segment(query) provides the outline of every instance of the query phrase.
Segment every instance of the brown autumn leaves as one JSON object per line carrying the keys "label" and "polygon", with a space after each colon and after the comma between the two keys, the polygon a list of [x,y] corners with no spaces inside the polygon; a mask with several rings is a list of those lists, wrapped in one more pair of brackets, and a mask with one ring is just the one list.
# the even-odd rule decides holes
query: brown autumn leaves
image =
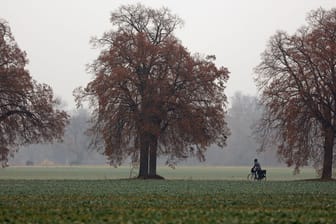
{"label": "brown autumn leaves", "polygon": [[51,87],[45,84],[40,84],[33,80],[28,71],[24,68],[28,62],[25,52],[21,51],[17,45],[13,37],[10,29],[6,21],[0,20],[0,160],[3,167],[7,165],[8,156],[14,153],[21,145],[30,144],[41,142],[52,142],[54,139],[61,140],[63,136],[64,128],[67,123],[68,117],[67,113],[57,108],[59,102],[54,99]]}
{"label": "brown autumn leaves", "polygon": [[308,25],[301,28],[292,36],[284,32],[277,32],[270,40],[266,50],[262,56],[262,61],[256,69],[257,76],[256,82],[261,92],[261,102],[266,106],[264,116],[260,124],[259,129],[263,142],[262,147],[276,143],[278,147],[278,152],[285,160],[289,166],[294,165],[296,169],[314,161],[315,167],[321,167],[322,179],[330,179],[332,175],[332,162],[336,155],[333,151],[336,128],[336,8],[329,11],[319,9],[310,13],[307,18]]}
{"label": "brown autumn leaves", "polygon": [[[168,164],[172,165],[179,160],[193,155],[204,161],[204,153],[211,144],[224,146],[229,133],[225,118],[227,100],[224,92],[229,72],[224,66],[219,68],[214,64],[215,56],[192,55],[174,35],[174,30],[182,24],[182,20],[165,8],[153,9],[138,4],[119,7],[111,16],[112,30],[92,40],[93,45],[102,50],[99,56],[88,68],[88,72],[94,74],[94,79],[84,88],[78,88],[74,92],[78,105],[87,100],[92,110],[91,128],[87,132],[92,138],[92,146],[103,151],[113,165],[120,165],[127,157],[139,163],[139,178],[160,178],[156,172],[157,156],[166,156]],[[316,167],[322,165],[322,178],[326,179],[331,178],[334,139],[336,131],[335,121],[336,99],[336,9],[328,11],[319,8],[307,17],[308,26],[300,28],[293,36],[280,31],[271,38],[262,58],[260,65],[256,68],[256,81],[261,94],[261,101],[265,107],[264,116],[258,127],[258,133],[262,140],[262,149],[268,147],[269,143],[277,145],[279,154],[285,159],[288,165],[294,165],[298,168],[314,160]],[[51,88],[44,84],[39,84],[32,80],[28,72],[24,68],[27,62],[26,55],[17,47],[6,22],[0,21],[0,28],[0,136],[2,160],[6,160],[10,151],[24,144],[61,139],[68,117],[65,112],[57,109],[58,102],[53,98]]]}
{"label": "brown autumn leaves", "polygon": [[226,97],[224,93],[225,85],[228,79],[228,70],[223,67],[218,69],[213,62],[214,57],[203,58],[199,56],[192,56],[172,33],[182,22],[179,18],[171,14],[168,9],[155,10],[138,5],[122,7],[111,16],[111,22],[117,29],[104,34],[101,38],[93,39],[94,44],[103,49],[99,57],[89,68],[96,78],[83,89],[78,89],[76,94],[78,103],[84,99],[90,100],[93,111],[93,125],[89,133],[101,135],[93,143],[96,147],[103,141],[104,152],[113,165],[120,165],[122,161],[129,157],[136,161],[140,161],[139,178],[160,178],[156,172],[157,155],[168,155],[168,163],[173,164],[177,160],[196,155],[200,160],[204,160],[204,153],[207,147],[214,143],[224,146],[228,133],[225,117]]}

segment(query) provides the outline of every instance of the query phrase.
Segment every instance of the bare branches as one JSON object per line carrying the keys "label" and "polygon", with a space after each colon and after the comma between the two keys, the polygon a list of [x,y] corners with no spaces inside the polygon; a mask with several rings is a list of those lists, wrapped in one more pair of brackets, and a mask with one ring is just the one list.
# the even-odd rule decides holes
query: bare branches
{"label": "bare branches", "polygon": [[68,115],[63,111],[56,108],[59,103],[54,99],[51,87],[44,84],[39,84],[32,79],[25,67],[28,62],[25,52],[21,51],[18,47],[10,31],[8,24],[4,21],[0,19],[0,146],[0,161],[7,161],[7,157],[17,150],[19,146],[26,144],[42,142],[50,142],[54,140],[61,140],[63,136],[64,128],[67,123]]}
{"label": "bare branches", "polygon": [[295,164],[296,168],[305,165],[308,160],[315,160],[311,156],[316,149],[316,145],[320,145],[321,138],[325,135],[325,130],[332,130],[335,137],[336,131],[336,81],[335,77],[336,51],[336,10],[326,11],[320,9],[311,13],[308,18],[309,25],[298,30],[295,34],[291,36],[284,32],[277,32],[270,40],[268,47],[262,57],[262,61],[256,69],[257,76],[256,81],[258,87],[262,94],[261,102],[266,106],[265,116],[261,126],[261,133],[266,137],[271,134],[278,142],[279,153],[287,159],[288,165]]}
{"label": "bare branches", "polygon": [[[131,155],[135,158],[140,158],[136,155],[142,148],[146,154],[149,147],[158,154],[170,155],[174,158],[184,158],[190,155],[194,155],[203,160],[203,153],[210,144],[217,143],[221,146],[225,145],[228,129],[225,120],[226,97],[224,91],[229,72],[226,68],[217,68],[214,63],[215,56],[211,56],[205,59],[198,56],[193,57],[173,34],[174,30],[182,24],[182,20],[173,14],[166,8],[157,10],[138,5],[123,6],[111,14],[111,22],[117,29],[104,33],[102,38],[93,40],[96,45],[102,47],[101,55],[91,64],[89,71],[95,75],[95,79],[90,82],[85,89],[80,89],[77,93],[77,101],[84,99],[94,99],[93,110],[94,120],[91,135],[99,133],[105,144],[105,153],[109,158],[112,164],[117,165],[124,159]],[[192,153],[190,147],[195,149]]]}
{"label": "bare branches", "polygon": [[148,8],[140,4],[135,5],[128,5],[120,7],[119,10],[111,14],[111,18],[110,20],[112,24],[117,26],[119,32],[124,32],[133,34],[140,33],[144,33],[150,41],[154,44],[159,44],[173,34],[173,32],[177,27],[182,25],[183,21],[177,16],[172,14],[168,8],[163,8],[159,10]]}

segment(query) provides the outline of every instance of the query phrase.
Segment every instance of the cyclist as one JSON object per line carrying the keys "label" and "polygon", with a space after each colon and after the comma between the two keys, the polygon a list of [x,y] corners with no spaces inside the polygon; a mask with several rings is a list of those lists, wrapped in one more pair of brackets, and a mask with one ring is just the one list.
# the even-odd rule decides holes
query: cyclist
{"label": "cyclist", "polygon": [[251,168],[251,172],[255,175],[255,179],[259,179],[259,172],[261,171],[261,167],[260,163],[259,163],[257,158],[255,158],[254,161],[254,166]]}

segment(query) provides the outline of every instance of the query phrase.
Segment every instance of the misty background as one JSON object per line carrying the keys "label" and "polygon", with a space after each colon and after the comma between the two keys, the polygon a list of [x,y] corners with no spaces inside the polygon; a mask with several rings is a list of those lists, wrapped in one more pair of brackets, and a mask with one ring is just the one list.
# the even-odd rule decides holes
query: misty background
{"label": "misty background", "polygon": [[[74,165],[81,164],[107,164],[104,156],[89,148],[90,138],[84,133],[88,126],[89,112],[84,108],[76,109],[72,92],[76,87],[84,86],[92,79],[92,75],[86,72],[86,65],[94,60],[100,52],[88,43],[93,36],[100,36],[112,27],[109,21],[110,13],[125,4],[133,4],[140,2],[147,6],[157,8],[166,7],[183,19],[186,24],[174,34],[190,52],[206,55],[216,55],[216,65],[227,67],[231,73],[227,85],[226,94],[229,100],[227,120],[231,132],[225,149],[219,149],[214,146],[210,148],[206,154],[204,165],[251,165],[255,157],[259,158],[262,165],[280,165],[273,149],[261,154],[257,154],[258,145],[252,135],[252,127],[261,116],[262,110],[257,103],[257,92],[253,79],[253,69],[260,61],[260,55],[266,47],[268,39],[278,30],[284,30],[291,34],[304,24],[307,13],[320,7],[327,9],[335,7],[336,0],[255,0],[210,0],[206,1],[156,0],[145,0],[141,1],[127,0],[24,0],[1,0],[0,17],[8,22],[16,41],[21,49],[26,51],[29,62],[28,69],[32,77],[39,82],[49,84],[53,89],[55,94],[63,103],[63,107],[72,115],[71,120],[62,143],[32,145],[22,148],[9,161],[9,165],[39,164],[43,165],[60,164]],[[200,164],[197,160],[191,158],[179,164]]]}
{"label": "misty background", "polygon": [[[275,149],[269,149],[267,152],[257,153],[258,144],[253,135],[253,128],[255,124],[262,115],[262,107],[258,105],[256,96],[247,95],[237,91],[231,99],[231,105],[228,111],[227,120],[231,133],[228,139],[227,146],[223,148],[219,148],[214,145],[210,147],[206,153],[206,161],[201,163],[195,158],[189,158],[180,162],[176,165],[194,165],[229,166],[248,166],[252,164],[254,158],[259,158],[262,165],[271,166],[279,166],[280,164],[276,156]],[[85,131],[89,126],[88,120],[90,119],[88,110],[84,109],[75,110],[71,115],[70,124],[67,126],[64,141],[59,143],[30,145],[22,148],[9,161],[9,165],[42,165],[46,166],[51,165],[101,165],[109,163],[105,157],[94,149],[90,148],[90,137],[85,134]],[[161,166],[165,164],[165,158],[160,157],[158,162]],[[126,160],[123,165],[131,165],[130,160]]]}

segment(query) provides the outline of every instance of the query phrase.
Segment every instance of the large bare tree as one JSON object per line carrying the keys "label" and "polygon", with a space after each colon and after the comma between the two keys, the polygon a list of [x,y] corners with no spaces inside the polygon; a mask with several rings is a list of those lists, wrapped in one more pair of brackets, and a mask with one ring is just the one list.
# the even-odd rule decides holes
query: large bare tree
{"label": "large bare tree", "polygon": [[185,158],[191,155],[196,155],[199,159],[204,160],[204,152],[210,144],[217,143],[221,146],[225,144],[228,132],[225,120],[226,97],[224,91],[228,76],[228,70],[223,67],[218,69],[213,62],[214,56],[204,58],[196,55],[192,56],[174,35],[174,30],[183,23],[181,19],[174,15],[166,8],[157,9],[147,8],[141,4],[123,6],[111,14],[112,30],[101,37],[93,40],[94,45],[102,48],[100,55],[90,66],[88,70],[96,76],[84,89],[78,88],[75,93],[80,104],[82,100],[89,100],[93,109],[93,125],[89,132],[95,137],[93,143],[97,148],[102,147],[113,165],[119,165],[126,158],[131,156],[135,161],[140,160],[139,178],[158,178],[156,171],[156,162],[158,154],[169,155],[168,163],[172,163],[178,159]]}
{"label": "large bare tree", "polygon": [[41,142],[49,142],[62,139],[65,125],[67,124],[68,116],[64,111],[57,109],[60,102],[54,99],[51,87],[45,84],[40,84],[33,80],[28,71],[25,67],[28,62],[25,51],[20,50],[12,34],[9,26],[7,22],[0,19],[0,160],[5,167],[9,155],[11,155],[22,145]]}
{"label": "large bare tree", "polygon": [[310,160],[316,163],[322,160],[322,179],[330,179],[332,175],[333,148],[336,131],[336,8],[329,11],[320,8],[310,13],[307,18],[308,25],[300,28],[295,34],[291,35],[279,31],[270,39],[268,46],[262,57],[262,61],[256,70],[257,74],[256,82],[261,92],[262,100],[266,107],[266,113],[260,127],[265,139],[277,140],[279,153],[286,161],[288,165],[295,165],[295,169],[308,164]]}

